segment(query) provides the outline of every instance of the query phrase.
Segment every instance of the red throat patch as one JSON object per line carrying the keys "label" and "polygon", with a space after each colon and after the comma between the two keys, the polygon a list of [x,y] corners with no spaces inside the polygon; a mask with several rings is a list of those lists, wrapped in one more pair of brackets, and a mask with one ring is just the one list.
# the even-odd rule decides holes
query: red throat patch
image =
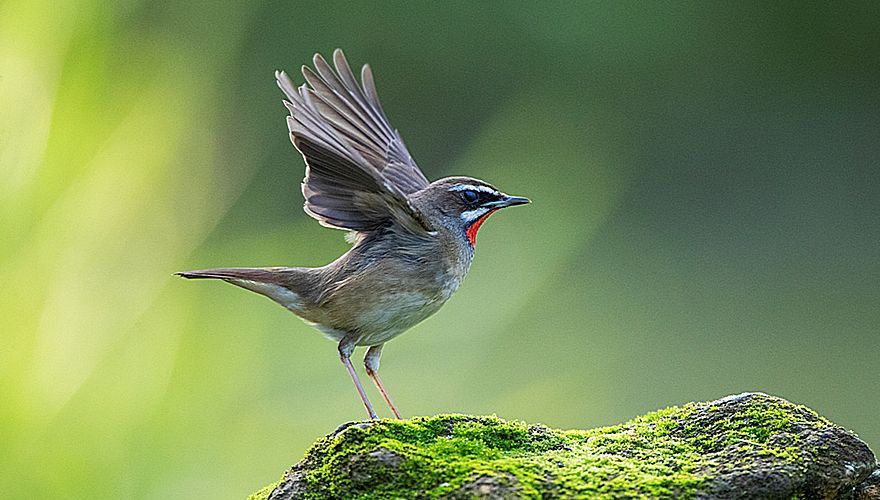
{"label": "red throat patch", "polygon": [[495,210],[490,210],[471,224],[466,231],[466,235],[472,247],[475,246],[475,241],[477,233],[480,227],[483,223]]}

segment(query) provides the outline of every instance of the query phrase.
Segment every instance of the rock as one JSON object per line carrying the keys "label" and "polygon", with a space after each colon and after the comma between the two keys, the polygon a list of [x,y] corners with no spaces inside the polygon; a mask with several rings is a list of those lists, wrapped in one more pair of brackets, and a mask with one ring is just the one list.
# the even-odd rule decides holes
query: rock
{"label": "rock", "polygon": [[880,500],[880,468],[876,468],[870,477],[860,484],[856,486],[853,498],[856,500]]}
{"label": "rock", "polygon": [[850,432],[826,420],[811,409],[760,393],[747,393],[706,403],[693,403],[649,413],[624,424],[597,429],[564,431],[491,417],[444,415],[399,421],[386,420],[345,425],[315,443],[302,461],[286,472],[281,481],[250,496],[255,500],[279,500],[309,498],[544,498],[602,496],[608,498],[835,498],[861,500],[880,499],[880,470],[869,447]]}

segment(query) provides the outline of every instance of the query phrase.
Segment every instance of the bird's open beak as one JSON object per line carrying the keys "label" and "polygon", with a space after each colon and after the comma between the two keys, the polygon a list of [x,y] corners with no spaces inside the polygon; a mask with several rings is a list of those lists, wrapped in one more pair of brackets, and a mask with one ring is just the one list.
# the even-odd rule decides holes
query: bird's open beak
{"label": "bird's open beak", "polygon": [[521,205],[530,203],[530,200],[528,198],[515,196],[507,196],[500,200],[484,203],[483,206],[495,209],[508,207],[517,205]]}

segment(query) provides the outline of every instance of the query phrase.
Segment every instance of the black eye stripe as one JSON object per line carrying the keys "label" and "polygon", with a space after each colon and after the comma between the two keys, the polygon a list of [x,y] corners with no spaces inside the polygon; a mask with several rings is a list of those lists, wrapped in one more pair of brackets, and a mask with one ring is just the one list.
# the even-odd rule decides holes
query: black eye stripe
{"label": "black eye stripe", "polygon": [[462,190],[461,193],[462,197],[466,202],[471,203],[475,203],[481,197],[478,193],[472,190]]}
{"label": "black eye stripe", "polygon": [[503,199],[503,195],[497,191],[485,186],[457,185],[448,190],[452,192],[456,192],[462,201],[469,206],[478,206],[497,201]]}

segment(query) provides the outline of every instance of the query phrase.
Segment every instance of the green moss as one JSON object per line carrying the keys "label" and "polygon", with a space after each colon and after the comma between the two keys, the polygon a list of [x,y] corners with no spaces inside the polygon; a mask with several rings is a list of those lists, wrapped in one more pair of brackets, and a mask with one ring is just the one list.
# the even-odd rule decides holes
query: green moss
{"label": "green moss", "polygon": [[[315,443],[295,470],[306,497],[385,498],[471,497],[487,488],[503,493],[506,488],[520,496],[572,496],[648,498],[667,497],[690,498],[708,487],[714,472],[735,466],[739,471],[763,460],[773,460],[776,465],[798,466],[814,452],[796,447],[800,431],[807,427],[821,428],[830,424],[807,408],[762,394],[753,394],[742,400],[693,403],[652,412],[624,424],[590,430],[563,431],[490,416],[443,415],[400,421],[385,420],[351,425]],[[265,498],[266,487],[252,498]]]}

